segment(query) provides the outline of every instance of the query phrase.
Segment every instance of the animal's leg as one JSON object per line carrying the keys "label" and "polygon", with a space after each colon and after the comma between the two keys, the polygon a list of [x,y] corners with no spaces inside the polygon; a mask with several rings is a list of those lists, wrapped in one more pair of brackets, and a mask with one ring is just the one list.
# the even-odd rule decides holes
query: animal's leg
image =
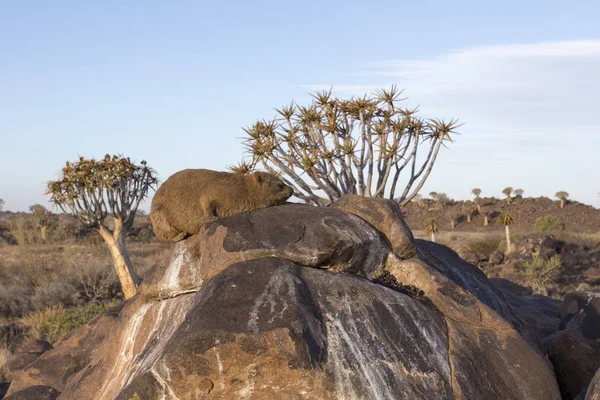
{"label": "animal's leg", "polygon": [[180,241],[186,238],[188,234],[179,230],[171,224],[168,220],[163,208],[159,208],[151,211],[151,219],[152,223],[156,236],[165,241],[171,242],[175,242]]}

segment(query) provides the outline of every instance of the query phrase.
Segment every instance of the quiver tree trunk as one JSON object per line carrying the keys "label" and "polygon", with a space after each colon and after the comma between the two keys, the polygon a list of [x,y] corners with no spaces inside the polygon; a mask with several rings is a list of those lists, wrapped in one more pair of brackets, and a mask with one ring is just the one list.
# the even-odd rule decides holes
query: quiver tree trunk
{"label": "quiver tree trunk", "polygon": [[507,249],[506,253],[508,254],[512,252],[511,243],[510,233],[510,229],[509,225],[505,225],[506,240],[507,244]]}
{"label": "quiver tree trunk", "polygon": [[565,207],[565,201],[566,200],[562,199],[560,201],[560,207],[561,209]]}
{"label": "quiver tree trunk", "polygon": [[40,236],[42,241],[46,241],[47,239],[47,227],[45,225],[41,225],[40,228]]}
{"label": "quiver tree trunk", "polygon": [[431,241],[435,243],[436,241],[435,232],[431,232]]}
{"label": "quiver tree trunk", "polygon": [[486,228],[489,224],[489,219],[488,215],[484,215],[484,225]]}
{"label": "quiver tree trunk", "polygon": [[471,221],[471,217],[472,219],[471,213],[468,213],[467,216],[467,222],[470,223]]}
{"label": "quiver tree trunk", "polygon": [[455,228],[455,221],[453,218],[451,221],[451,229],[454,230]]}
{"label": "quiver tree trunk", "polygon": [[137,275],[129,258],[125,244],[125,231],[120,220],[116,220],[114,229],[112,232],[105,227],[101,226],[98,231],[107,244],[112,255],[114,267],[119,279],[125,299],[133,297],[136,293],[141,280]]}

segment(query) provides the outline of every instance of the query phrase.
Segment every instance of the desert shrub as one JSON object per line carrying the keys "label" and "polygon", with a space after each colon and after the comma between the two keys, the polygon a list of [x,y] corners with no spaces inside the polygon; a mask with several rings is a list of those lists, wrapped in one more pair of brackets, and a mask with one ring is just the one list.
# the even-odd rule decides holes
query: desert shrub
{"label": "desert shrub", "polygon": [[564,223],[558,218],[550,215],[545,215],[547,216],[538,217],[535,222],[534,227],[534,232],[544,232],[561,231],[565,229]]}
{"label": "desert shrub", "polygon": [[501,235],[483,235],[479,238],[468,242],[467,247],[469,251],[476,254],[479,253],[483,254],[488,255],[499,248],[499,245],[502,239]]}
{"label": "desert shrub", "polygon": [[74,305],[77,294],[77,290],[70,282],[56,280],[42,286],[37,286],[30,300],[37,310],[53,306],[59,304],[66,307]]}
{"label": "desert shrub", "polygon": [[154,234],[151,228],[142,228],[139,232],[137,236],[137,239],[143,243],[149,243],[154,238]]}
{"label": "desert shrub", "polygon": [[0,314],[5,318],[13,318],[22,316],[33,309],[33,305],[30,298],[31,293],[27,288],[17,284],[18,285],[13,284],[9,285],[0,284]]}
{"label": "desert shrub", "polygon": [[105,311],[115,303],[103,303],[91,302],[85,306],[68,309],[66,309],[61,305],[50,307],[37,312],[31,313],[21,320],[23,324],[31,329],[31,336],[45,340],[54,345],[59,341],[70,331],[82,326],[91,320],[94,316]]}
{"label": "desert shrub", "polygon": [[524,262],[522,265],[522,270],[523,276],[526,282],[532,289],[536,293],[542,294],[547,296],[550,288],[551,289],[555,287],[562,273],[562,262],[560,256],[556,255],[547,260],[542,258],[535,254],[531,261]]}
{"label": "desert shrub", "polygon": [[86,299],[91,300],[105,299],[110,297],[112,293],[118,292],[118,283],[117,276],[113,268],[110,264],[90,263],[84,267],[76,269],[76,274],[78,278],[78,285],[79,290]]}

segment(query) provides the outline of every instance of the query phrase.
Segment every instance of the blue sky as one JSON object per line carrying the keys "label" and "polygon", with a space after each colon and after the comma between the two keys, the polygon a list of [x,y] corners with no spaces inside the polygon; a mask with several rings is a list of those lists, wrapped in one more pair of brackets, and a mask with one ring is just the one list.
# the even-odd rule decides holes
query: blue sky
{"label": "blue sky", "polygon": [[163,179],[183,168],[225,169],[242,158],[241,127],[274,115],[273,109],[294,100],[301,104],[309,102],[308,92],[332,86],[338,95],[348,96],[397,83],[409,98],[405,105],[419,105],[423,116],[456,117],[465,123],[454,145],[443,151],[423,192],[445,192],[453,198],[467,198],[473,186],[482,188],[484,195],[500,197],[504,186],[523,187],[526,196],[552,195],[559,190],[567,190],[574,199],[600,207],[598,174],[600,142],[600,23],[600,1],[527,1],[483,2],[479,1],[361,2],[344,1],[166,2],[0,1],[0,197],[6,201],[5,210],[25,210],[30,204],[48,201],[43,192],[47,181],[56,178],[65,161],[116,153],[147,161]]}

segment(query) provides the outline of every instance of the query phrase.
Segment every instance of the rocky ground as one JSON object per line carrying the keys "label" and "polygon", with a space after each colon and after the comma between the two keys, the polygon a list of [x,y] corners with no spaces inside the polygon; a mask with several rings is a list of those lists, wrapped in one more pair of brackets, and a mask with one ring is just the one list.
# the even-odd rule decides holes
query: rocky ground
{"label": "rocky ground", "polygon": [[[563,219],[581,214],[588,222],[574,235],[559,233],[515,234],[514,252],[506,254],[502,227],[477,228],[477,217],[437,236],[454,250],[422,239],[415,239],[393,202],[360,198],[348,198],[329,208],[288,205],[231,217],[207,226],[204,232],[160,253],[164,259],[146,274],[139,296],[98,317],[53,346],[43,340],[27,340],[0,355],[0,374],[13,381],[0,384],[0,396],[8,390],[8,399],[111,399],[360,398],[565,399],[600,400],[600,284],[600,242],[593,232],[597,210],[574,203],[568,204]],[[511,206],[533,224],[535,217],[559,206],[548,199],[518,199]],[[417,205],[405,213],[410,224],[435,211]],[[134,243],[147,221],[142,217],[135,227]],[[19,258],[18,247],[3,248]],[[429,239],[429,235],[415,230],[417,238]],[[487,205],[502,207],[504,200]]]}
{"label": "rocky ground", "polygon": [[[337,399],[341,398],[374,399],[596,399],[600,395],[595,374],[600,365],[599,291],[589,290],[574,292],[559,301],[502,278],[487,278],[485,273],[506,261],[476,259],[481,268],[464,261],[449,247],[413,238],[394,203],[362,198],[347,198],[330,208],[286,205],[235,216],[210,224],[199,234],[173,246],[171,253],[145,276],[143,285],[137,297],[96,318],[46,352],[43,343],[28,344],[10,360],[12,378],[7,399],[237,399]],[[547,237],[525,239],[517,248],[547,256],[572,254],[566,245]]]}
{"label": "rocky ground", "polygon": [[[487,232],[503,230],[503,226],[494,223],[494,219],[501,212],[507,210],[514,214],[515,220],[513,230],[517,233],[528,233],[534,231],[534,225],[537,218],[550,215],[559,219],[565,226],[565,231],[577,233],[600,233],[600,209],[574,201],[568,202],[564,208],[560,208],[560,201],[544,197],[536,198],[523,198],[515,197],[509,206],[505,199],[487,198],[480,198],[481,213],[477,211],[477,205],[472,201],[452,201],[444,204],[427,199],[418,202],[414,201],[406,205],[403,209],[403,213],[409,226],[415,230],[422,229],[426,218],[437,218],[441,231],[474,232]],[[484,227],[484,219],[483,212],[489,212],[490,226]],[[451,229],[451,218],[456,218],[455,228]],[[471,223],[467,222],[467,215],[470,211],[472,215]]]}

